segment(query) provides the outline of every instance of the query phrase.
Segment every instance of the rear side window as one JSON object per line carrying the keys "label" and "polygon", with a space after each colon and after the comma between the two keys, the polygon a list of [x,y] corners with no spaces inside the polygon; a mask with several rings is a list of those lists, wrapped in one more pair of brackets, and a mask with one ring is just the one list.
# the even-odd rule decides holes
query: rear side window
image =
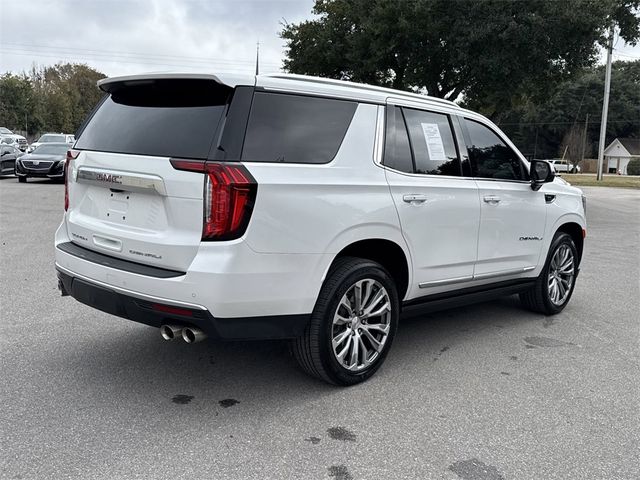
{"label": "rear side window", "polygon": [[162,80],[130,82],[114,87],[93,115],[79,136],[75,148],[81,149],[154,156],[206,159],[213,142],[216,130],[225,110],[226,104],[232,89],[209,80],[195,79]]}
{"label": "rear side window", "polygon": [[473,174],[475,177],[496,179],[513,180],[526,180],[526,174],[523,168],[522,163],[514,151],[508,146],[489,128],[473,120],[465,119],[465,121],[469,136],[467,140],[467,147],[470,156]]}
{"label": "rear side window", "polygon": [[415,164],[415,173],[421,174],[457,176],[461,175],[460,161],[457,152],[451,125],[448,115],[433,112],[404,108],[403,110],[413,151]]}
{"label": "rear side window", "polygon": [[267,162],[321,164],[330,162],[335,156],[343,140],[357,107],[357,103],[349,101],[295,95],[258,92],[254,97],[246,133],[241,160],[253,162]]}
{"label": "rear side window", "polygon": [[408,135],[403,117],[401,108],[397,107],[389,106],[386,109],[386,129],[385,136],[384,165],[395,170],[407,173],[414,173],[414,167]]}

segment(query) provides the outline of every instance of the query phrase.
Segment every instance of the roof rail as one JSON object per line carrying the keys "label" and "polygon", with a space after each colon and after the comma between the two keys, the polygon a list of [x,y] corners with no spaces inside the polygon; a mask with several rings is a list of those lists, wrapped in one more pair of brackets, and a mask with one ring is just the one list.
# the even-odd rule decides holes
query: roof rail
{"label": "roof rail", "polygon": [[259,75],[265,77],[303,81],[313,83],[320,83],[339,86],[355,88],[388,94],[391,96],[397,96],[430,101],[460,108],[457,104],[452,101],[436,97],[382,87],[361,83],[333,79],[321,77],[294,74],[280,73],[270,73]]}

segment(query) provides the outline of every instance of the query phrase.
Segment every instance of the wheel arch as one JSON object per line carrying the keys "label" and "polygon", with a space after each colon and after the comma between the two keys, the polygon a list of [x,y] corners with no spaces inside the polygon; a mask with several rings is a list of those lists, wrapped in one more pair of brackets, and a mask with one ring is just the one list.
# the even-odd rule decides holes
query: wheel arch
{"label": "wheel arch", "polygon": [[324,279],[338,259],[345,257],[355,257],[362,258],[374,261],[380,264],[387,270],[394,280],[398,291],[398,297],[402,300],[407,293],[410,282],[410,264],[408,256],[404,249],[397,243],[391,240],[379,238],[372,238],[355,241],[347,245],[335,255],[323,278]]}
{"label": "wheel arch", "polygon": [[570,235],[576,247],[578,254],[578,266],[581,262],[584,248],[584,233],[585,231],[581,225],[572,221],[561,224],[556,230],[556,234],[558,232],[562,232],[566,233]]}

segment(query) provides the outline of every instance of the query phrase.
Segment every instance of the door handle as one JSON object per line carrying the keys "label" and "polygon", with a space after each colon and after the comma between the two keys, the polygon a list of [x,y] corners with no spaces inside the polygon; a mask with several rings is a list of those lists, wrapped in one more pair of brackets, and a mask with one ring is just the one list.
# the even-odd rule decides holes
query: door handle
{"label": "door handle", "polygon": [[414,204],[421,204],[427,201],[427,197],[426,195],[418,194],[405,194],[407,195],[403,195],[403,201],[407,203]]}
{"label": "door handle", "polygon": [[493,205],[497,205],[500,201],[500,197],[493,195],[488,195],[483,197],[484,202]]}

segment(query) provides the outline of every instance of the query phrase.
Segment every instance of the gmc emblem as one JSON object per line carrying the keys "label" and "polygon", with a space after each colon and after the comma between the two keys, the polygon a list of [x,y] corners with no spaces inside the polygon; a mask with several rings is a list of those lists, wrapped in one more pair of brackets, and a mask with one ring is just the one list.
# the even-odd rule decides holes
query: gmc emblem
{"label": "gmc emblem", "polygon": [[118,184],[122,184],[122,176],[120,175],[116,175],[101,173],[97,173],[95,177],[96,180],[99,181]]}

